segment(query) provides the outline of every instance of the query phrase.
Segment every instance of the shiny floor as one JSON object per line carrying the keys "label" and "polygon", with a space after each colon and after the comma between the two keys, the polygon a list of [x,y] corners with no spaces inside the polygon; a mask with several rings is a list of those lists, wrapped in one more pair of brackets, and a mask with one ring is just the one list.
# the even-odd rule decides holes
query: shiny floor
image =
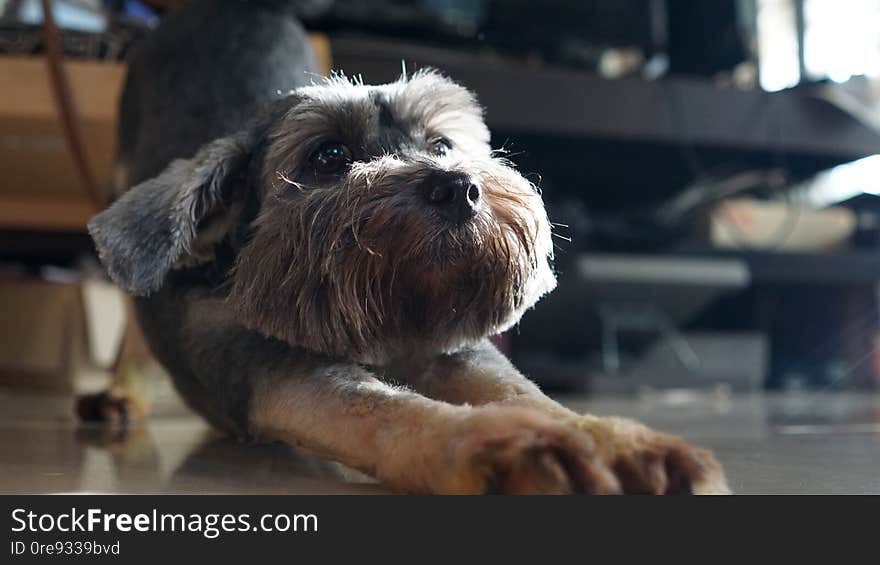
{"label": "shiny floor", "polygon": [[[158,407],[146,424],[126,432],[79,425],[72,416],[72,399],[0,389],[0,493],[112,492],[121,493],[380,493],[382,488],[360,474],[336,464],[302,455],[282,446],[245,446],[217,437],[196,417],[172,401]],[[880,494],[880,396],[835,393],[741,396],[732,397],[673,393],[630,398],[588,399],[568,396],[559,399],[579,411],[634,417],[660,429],[685,436],[692,441],[712,448],[725,466],[734,492],[748,494],[863,493]]]}

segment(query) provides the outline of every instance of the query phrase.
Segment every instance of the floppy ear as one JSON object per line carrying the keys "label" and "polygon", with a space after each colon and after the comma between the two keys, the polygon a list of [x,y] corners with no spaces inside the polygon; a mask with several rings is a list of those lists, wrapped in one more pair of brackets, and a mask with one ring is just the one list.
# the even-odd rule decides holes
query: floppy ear
{"label": "floppy ear", "polygon": [[[160,288],[168,272],[177,262],[193,254],[202,227],[228,206],[235,188],[241,184],[254,142],[250,133],[242,133],[216,140],[202,147],[193,158],[175,160],[159,175],[130,189],[116,202],[89,222],[88,227],[102,261],[112,279],[121,287],[137,295],[149,294]],[[198,247],[216,242],[223,234],[213,234],[214,241],[198,241]]]}

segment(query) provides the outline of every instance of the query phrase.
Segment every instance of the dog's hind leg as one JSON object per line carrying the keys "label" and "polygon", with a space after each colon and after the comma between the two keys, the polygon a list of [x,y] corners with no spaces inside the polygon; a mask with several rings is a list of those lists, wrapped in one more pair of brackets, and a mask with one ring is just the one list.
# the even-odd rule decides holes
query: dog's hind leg
{"label": "dog's hind leg", "polygon": [[76,409],[77,414],[82,421],[101,423],[117,426],[125,426],[142,419],[148,414],[151,399],[152,381],[161,370],[148,348],[136,319],[130,299],[126,297],[127,309],[127,320],[122,341],[112,368],[111,382],[106,390],[97,393],[83,395],[77,398]]}
{"label": "dog's hind leg", "polygon": [[484,342],[453,355],[441,355],[417,367],[398,367],[393,370],[394,377],[429,397],[459,405],[468,404],[483,406],[518,406],[539,410],[584,432],[592,438],[600,455],[608,467],[613,469],[624,491],[632,493],[688,493],[723,494],[729,492],[723,471],[710,452],[690,445],[679,438],[656,432],[636,422],[620,418],[606,418],[576,414],[545,395],[488,342]]}
{"label": "dog's hind leg", "polygon": [[[126,325],[121,343],[112,367],[111,382],[106,390],[95,393],[80,395],[76,401],[76,414],[84,422],[100,423],[123,427],[144,418],[149,412],[151,381],[156,373],[161,373],[161,369],[151,354],[137,322],[131,298],[126,295]],[[129,160],[120,154],[114,165],[110,190],[110,201],[118,199],[129,186]],[[123,124],[123,129],[130,128],[130,124]],[[124,152],[124,148],[120,148],[120,153]],[[132,116],[125,117],[130,121]]]}

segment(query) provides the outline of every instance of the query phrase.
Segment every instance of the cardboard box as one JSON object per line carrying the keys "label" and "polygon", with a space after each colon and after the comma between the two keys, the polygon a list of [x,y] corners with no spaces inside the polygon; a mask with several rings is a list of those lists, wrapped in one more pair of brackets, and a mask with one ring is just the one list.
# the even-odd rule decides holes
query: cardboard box
{"label": "cardboard box", "polygon": [[98,281],[67,283],[55,283],[31,279],[0,280],[0,309],[4,318],[0,331],[0,384],[22,386],[66,392],[80,391],[82,382],[99,374],[104,375],[113,363],[122,337],[126,318],[125,298],[122,293],[111,284]]}

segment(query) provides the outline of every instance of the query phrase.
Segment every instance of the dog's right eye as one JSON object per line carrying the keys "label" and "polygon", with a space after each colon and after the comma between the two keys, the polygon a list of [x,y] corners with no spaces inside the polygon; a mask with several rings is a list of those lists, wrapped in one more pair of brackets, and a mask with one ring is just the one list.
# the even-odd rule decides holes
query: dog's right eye
{"label": "dog's right eye", "polygon": [[330,174],[338,172],[351,162],[351,151],[344,145],[337,142],[326,142],[319,147],[312,155],[310,160],[316,172],[323,174]]}

